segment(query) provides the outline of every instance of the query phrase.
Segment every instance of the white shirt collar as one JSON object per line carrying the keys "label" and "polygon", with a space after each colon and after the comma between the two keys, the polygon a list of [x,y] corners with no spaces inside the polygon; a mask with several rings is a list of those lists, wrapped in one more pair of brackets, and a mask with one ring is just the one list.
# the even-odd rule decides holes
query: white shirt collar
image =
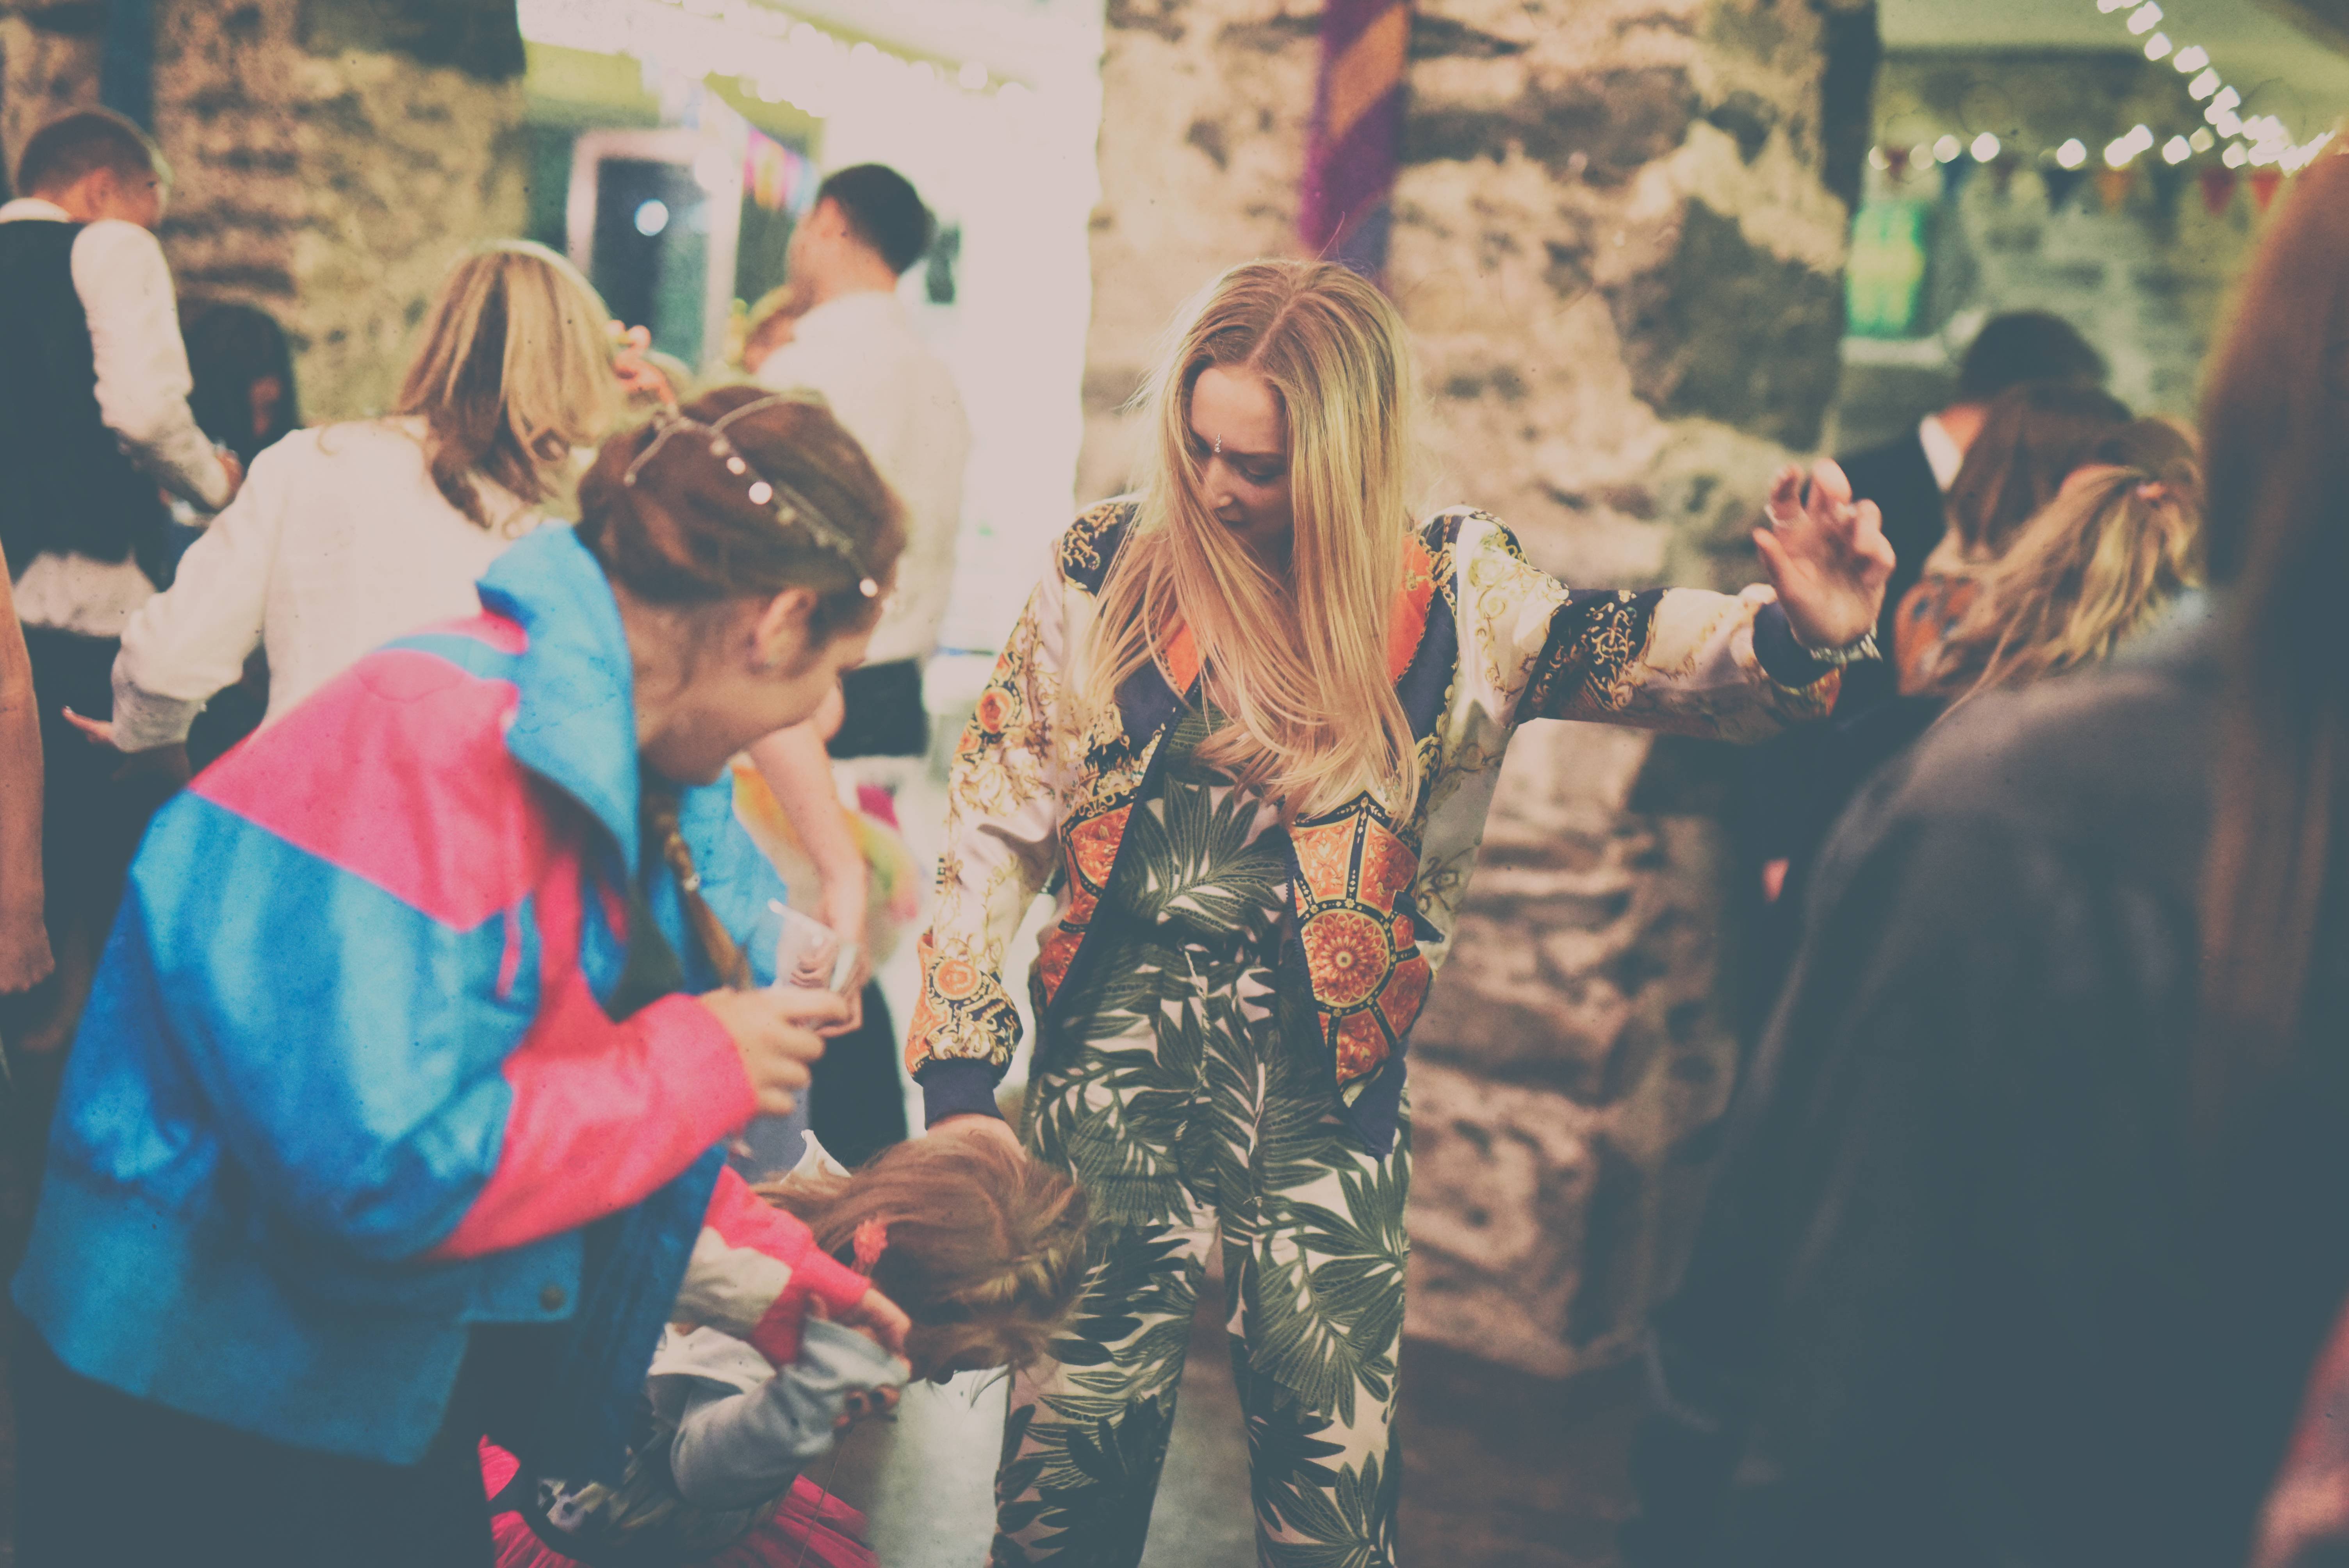
{"label": "white shirt collar", "polygon": [[843,294],[812,308],[802,316],[794,330],[794,338],[869,331],[882,322],[898,323],[904,318],[896,294],[877,291],[862,291]]}
{"label": "white shirt collar", "polygon": [[1964,450],[1940,420],[1937,414],[1928,414],[1920,420],[1918,430],[1919,439],[1939,489],[1947,493],[1963,463]]}
{"label": "white shirt collar", "polygon": [[36,197],[20,197],[0,206],[0,222],[30,220],[73,222],[72,215],[54,202]]}

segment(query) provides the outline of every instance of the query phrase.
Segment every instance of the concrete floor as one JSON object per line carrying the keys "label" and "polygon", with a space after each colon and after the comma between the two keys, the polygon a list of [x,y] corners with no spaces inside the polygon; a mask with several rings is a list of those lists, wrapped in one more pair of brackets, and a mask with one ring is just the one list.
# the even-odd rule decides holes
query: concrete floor
{"label": "concrete floor", "polygon": [[[831,1490],[868,1514],[872,1545],[886,1568],[983,1568],[993,1528],[992,1474],[1002,1429],[1006,1394],[1003,1382],[968,1374],[943,1387],[926,1386],[910,1390],[893,1421],[864,1423],[843,1444]],[[1255,1562],[1244,1433],[1225,1336],[1210,1309],[1197,1322],[1143,1568],[1228,1568]]]}

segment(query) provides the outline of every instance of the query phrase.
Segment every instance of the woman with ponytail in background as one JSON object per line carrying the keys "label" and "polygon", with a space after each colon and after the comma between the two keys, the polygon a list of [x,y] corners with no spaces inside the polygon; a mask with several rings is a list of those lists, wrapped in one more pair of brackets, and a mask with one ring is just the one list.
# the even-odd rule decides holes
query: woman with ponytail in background
{"label": "woman with ponytail in background", "polygon": [[[936,1135],[997,1139],[1081,1180],[1092,1207],[1093,1275],[1070,1333],[1014,1381],[999,1492],[997,1562],[1114,1568],[1140,1559],[1201,1280],[1220,1239],[1263,1562],[1391,1563],[1399,1480],[1392,1434],[1409,1170],[1402,1048],[1444,954],[1510,730],[1526,719],[1578,718],[1749,739],[1827,710],[1841,666],[1873,626],[1892,562],[1872,506],[1852,506],[1839,470],[1821,464],[1806,511],[1794,504],[1801,475],[1781,476],[1762,547],[1777,591],[1571,591],[1528,563],[1497,520],[1464,508],[1416,519],[1405,502],[1415,375],[1402,323],[1377,288],[1338,265],[1259,261],[1225,273],[1187,312],[1150,391],[1154,423],[1142,491],[1081,516],[1013,632],[957,753],[936,905],[907,1050]],[[1032,968],[1039,1036],[1019,1134],[999,1119],[992,1093],[1020,1028],[999,974],[1028,903],[1049,883],[1057,902]]]}
{"label": "woman with ponytail in background", "polygon": [[731,1259],[737,1285],[704,1307],[709,1322],[782,1359],[810,1299],[895,1349],[905,1316],[723,1167],[723,1143],[758,1110],[787,1111],[842,1005],[823,992],[752,990],[758,957],[740,946],[775,882],[734,822],[723,770],[745,744],[808,717],[860,655],[904,538],[898,503],[820,405],[738,387],[606,446],[582,486],[582,524],[541,528],[503,552],[479,585],[482,611],[368,654],[215,766],[160,814],[144,843],[64,1081],[30,1252],[13,1289],[29,1327],[16,1360],[19,1568],[200,1562],[441,1567],[491,1561],[476,1440],[491,1433],[546,1475],[616,1477],[649,1361],[692,1257]]}
{"label": "woman with ponytail in background", "polygon": [[[2206,387],[2207,552],[2218,617],[2095,674],[1970,700],[1866,790],[1823,851],[1794,978],[1736,1102],[1705,1222],[1678,1295],[1656,1319],[1652,1409],[1635,1465],[1646,1516],[1623,1543],[1634,1568],[1785,1563],[1966,1568],[2054,1563],[2243,1563],[2310,1368],[2349,1289],[2349,663],[2342,648],[2349,547],[2349,159],[2329,150],[2306,168],[2270,228]],[[2296,1483],[2271,1520],[2260,1561],[2281,1568],[2328,1522]]]}

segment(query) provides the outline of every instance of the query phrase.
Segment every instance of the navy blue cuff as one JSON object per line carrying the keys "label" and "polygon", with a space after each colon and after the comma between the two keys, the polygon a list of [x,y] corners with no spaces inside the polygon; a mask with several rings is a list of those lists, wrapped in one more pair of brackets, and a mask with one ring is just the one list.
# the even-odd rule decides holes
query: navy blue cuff
{"label": "navy blue cuff", "polygon": [[990,1064],[968,1059],[948,1058],[927,1061],[915,1076],[925,1097],[925,1127],[933,1127],[949,1115],[978,1114],[1001,1119],[1001,1111],[995,1099],[995,1086],[1000,1075]]}
{"label": "navy blue cuff", "polygon": [[1752,634],[1755,656],[1772,680],[1785,687],[1800,689],[1815,683],[1837,666],[1814,658],[1796,638],[1783,606],[1775,602],[1764,606],[1755,615]]}

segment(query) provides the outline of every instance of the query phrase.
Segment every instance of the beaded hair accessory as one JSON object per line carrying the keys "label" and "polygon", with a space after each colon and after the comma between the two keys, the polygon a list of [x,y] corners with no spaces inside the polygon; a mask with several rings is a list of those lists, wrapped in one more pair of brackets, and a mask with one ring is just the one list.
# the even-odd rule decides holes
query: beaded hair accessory
{"label": "beaded hair accessory", "polygon": [[636,487],[638,472],[672,436],[691,433],[706,438],[708,452],[738,479],[750,477],[746,496],[752,506],[771,507],[778,521],[783,527],[802,527],[818,546],[845,561],[859,575],[858,591],[868,599],[879,595],[879,584],[868,573],[854,540],[795,488],[757,472],[724,432],[735,420],[769,407],[790,404],[826,407],[823,398],[811,394],[772,393],[739,407],[709,424],[670,409],[657,418],[654,438],[624,471],[620,483],[628,489]]}

